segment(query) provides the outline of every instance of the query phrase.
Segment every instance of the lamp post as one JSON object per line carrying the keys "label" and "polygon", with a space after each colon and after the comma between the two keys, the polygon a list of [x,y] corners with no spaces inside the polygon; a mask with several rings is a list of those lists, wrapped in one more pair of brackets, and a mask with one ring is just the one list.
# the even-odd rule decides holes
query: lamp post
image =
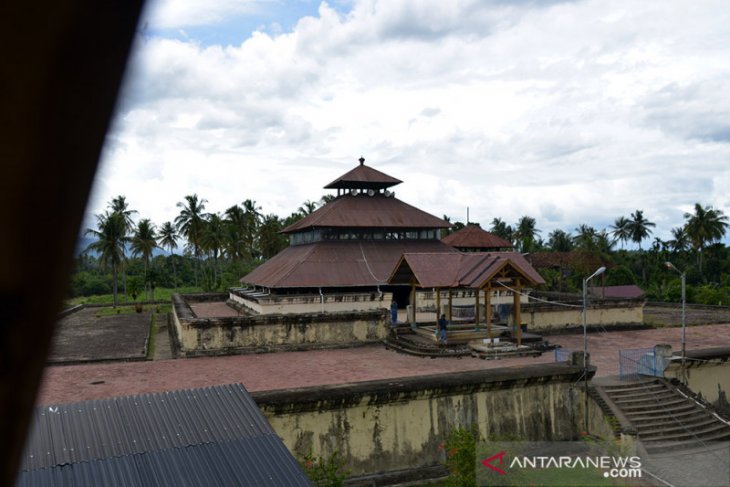
{"label": "lamp post", "polygon": [[681,279],[681,295],[682,309],[681,314],[682,334],[681,347],[682,345],[681,360],[682,380],[685,385],[687,382],[685,365],[686,343],[686,270],[683,272],[679,271],[671,262],[667,261],[665,264],[667,268],[673,270],[679,274]]}
{"label": "lamp post", "polygon": [[606,268],[603,266],[596,270],[593,274],[588,277],[583,279],[583,285],[582,289],[583,295],[583,303],[582,316],[584,336],[583,343],[583,350],[584,354],[583,359],[584,396],[584,431],[588,432],[588,386],[587,353],[587,283],[593,278],[604,273]]}

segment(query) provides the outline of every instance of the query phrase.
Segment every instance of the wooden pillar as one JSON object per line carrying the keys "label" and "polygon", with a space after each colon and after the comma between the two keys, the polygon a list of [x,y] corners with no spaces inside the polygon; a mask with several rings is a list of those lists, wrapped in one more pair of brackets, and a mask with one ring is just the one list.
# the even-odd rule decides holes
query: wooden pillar
{"label": "wooden pillar", "polygon": [[448,296],[448,320],[451,321],[452,319],[452,289],[453,288],[449,287]]}
{"label": "wooden pillar", "polygon": [[436,288],[435,293],[436,291],[436,319],[437,329],[438,327],[438,321],[440,317],[441,313],[440,292],[440,288]]}
{"label": "wooden pillar", "polygon": [[412,285],[411,294],[411,300],[410,298],[411,303],[412,315],[413,319],[411,323],[412,326],[416,326],[416,283],[412,281],[411,287]]}
{"label": "wooden pillar", "polygon": [[522,337],[521,320],[521,303],[520,298],[521,286],[520,279],[516,278],[514,286],[513,299],[513,317],[517,332],[517,346],[521,346]]}
{"label": "wooden pillar", "polygon": [[491,322],[492,318],[491,307],[491,287],[492,286],[488,285],[484,290],[485,314],[485,318],[487,334],[488,337],[491,338]]}
{"label": "wooden pillar", "polygon": [[475,289],[475,328],[477,328],[478,330],[480,320],[479,303],[480,305],[479,294],[479,289]]}

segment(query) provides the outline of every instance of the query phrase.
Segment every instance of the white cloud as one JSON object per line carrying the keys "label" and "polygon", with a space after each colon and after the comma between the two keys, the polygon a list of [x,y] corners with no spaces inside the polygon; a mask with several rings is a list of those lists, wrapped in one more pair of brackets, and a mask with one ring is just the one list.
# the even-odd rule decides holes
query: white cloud
{"label": "white cloud", "polygon": [[[220,211],[247,198],[255,199],[266,212],[287,216],[305,200],[318,200],[324,185],[354,166],[360,154],[374,167],[405,181],[396,190],[400,198],[435,214],[463,220],[469,205],[471,218],[487,227],[495,216],[512,223],[525,214],[535,216],[544,237],[555,228],[571,230],[583,222],[601,228],[639,208],[657,224],[656,235],[666,237],[696,201],[729,211],[730,131],[727,78],[730,73],[730,13],[721,2],[652,2],[606,1],[551,2],[356,0],[348,13],[322,2],[316,15],[301,18],[288,33],[255,32],[239,45],[220,45],[148,35],[140,38],[89,211],[97,213],[112,196],[122,193],[139,212],[160,223],[176,216],[175,202],[194,192],[209,200],[208,210]],[[218,2],[211,3],[163,2],[151,13],[156,28],[215,28],[221,20],[256,15],[257,2]]]}

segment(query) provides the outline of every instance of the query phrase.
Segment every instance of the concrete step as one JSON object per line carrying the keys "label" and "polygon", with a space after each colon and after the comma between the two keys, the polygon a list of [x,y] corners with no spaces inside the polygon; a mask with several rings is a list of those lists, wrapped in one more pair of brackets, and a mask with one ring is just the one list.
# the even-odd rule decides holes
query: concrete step
{"label": "concrete step", "polygon": [[649,389],[666,389],[665,385],[658,381],[651,381],[649,382],[635,383],[625,386],[601,386],[607,394],[612,395],[629,394],[642,391]]}
{"label": "concrete step", "polygon": [[672,414],[668,414],[664,411],[644,412],[638,412],[627,415],[631,422],[637,425],[652,421],[656,422],[664,420],[671,421],[675,418],[685,418],[702,413],[702,410],[691,404],[687,404],[683,410],[675,410]]}
{"label": "concrete step", "polygon": [[673,426],[668,423],[661,427],[646,428],[641,426],[639,429],[639,436],[643,439],[659,437],[664,435],[673,436],[676,434],[683,434],[687,432],[700,432],[707,428],[717,429],[722,428],[727,426],[718,423],[716,419],[712,417],[706,416],[698,421],[686,422],[675,422]]}
{"label": "concrete step", "polygon": [[610,396],[616,405],[625,404],[629,404],[633,402],[638,402],[650,400],[653,401],[660,399],[675,397],[679,397],[672,391],[668,390],[658,390],[655,392],[646,392],[623,396],[614,398],[615,397]]}
{"label": "concrete step", "polygon": [[676,425],[684,425],[689,427],[700,426],[704,424],[709,424],[718,421],[713,417],[708,415],[698,410],[696,414],[687,415],[679,417],[669,417],[654,421],[642,421],[635,425],[641,431],[650,432],[654,430],[663,430],[674,427]]}
{"label": "concrete step", "polygon": [[644,438],[640,430],[639,435],[640,439],[650,441],[668,442],[671,441],[692,441],[709,437],[714,437],[718,435],[723,439],[725,435],[730,436],[730,428],[721,423],[715,423],[715,424],[696,429],[685,430],[661,435],[655,435],[650,438]]}
{"label": "concrete step", "polygon": [[712,442],[723,441],[730,439],[730,431],[726,432],[720,432],[713,435],[705,436],[701,438],[688,441],[642,441],[648,453],[658,453],[679,450],[686,450],[705,447]]}
{"label": "concrete step", "polygon": [[627,404],[618,405],[626,413],[638,411],[655,409],[661,411],[670,411],[675,407],[688,404],[694,407],[694,405],[690,403],[684,398],[673,396],[673,397],[659,401],[645,401],[639,402],[637,401]]}

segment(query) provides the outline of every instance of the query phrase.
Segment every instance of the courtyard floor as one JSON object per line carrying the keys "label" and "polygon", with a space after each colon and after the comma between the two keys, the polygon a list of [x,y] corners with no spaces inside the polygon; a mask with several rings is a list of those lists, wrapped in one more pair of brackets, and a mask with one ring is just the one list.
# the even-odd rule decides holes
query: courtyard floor
{"label": "courtyard floor", "polygon": [[[503,367],[521,367],[527,365],[554,361],[554,354],[550,351],[537,358],[522,357],[492,361],[468,357],[430,359],[401,354],[379,345],[358,348],[197,358],[55,366],[50,364],[46,369],[37,400],[38,404],[48,405],[125,395],[234,383],[242,383],[250,392],[387,379]],[[588,348],[598,376],[618,375],[618,351],[622,349],[648,348],[661,343],[671,344],[675,351],[681,350],[681,327],[644,330],[591,333],[588,337]],[[730,324],[693,326],[687,328],[687,350],[730,346]],[[550,342],[571,350],[583,350],[583,335],[546,336]]]}

